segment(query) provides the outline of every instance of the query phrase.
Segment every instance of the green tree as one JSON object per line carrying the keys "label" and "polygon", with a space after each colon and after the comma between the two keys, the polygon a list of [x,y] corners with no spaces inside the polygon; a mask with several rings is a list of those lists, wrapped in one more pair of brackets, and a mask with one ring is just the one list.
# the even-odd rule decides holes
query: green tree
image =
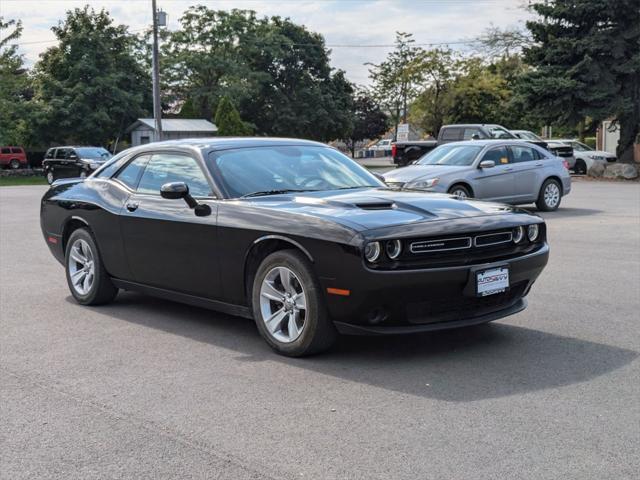
{"label": "green tree", "polygon": [[621,162],[633,162],[633,144],[640,131],[640,3],[636,0],[552,0],[534,3],[531,8],[543,18],[526,23],[535,43],[525,50],[525,59],[535,69],[526,75],[520,87],[520,92],[526,99],[530,111],[546,121],[576,125],[590,117],[597,123],[612,116],[620,124],[620,140],[617,153]]}
{"label": "green tree", "polygon": [[225,96],[218,102],[218,105],[214,121],[218,129],[218,135],[225,136],[245,136],[251,134],[251,128],[241,119],[240,115],[229,98]]}
{"label": "green tree", "polygon": [[71,143],[105,145],[121,135],[125,128],[138,117],[149,111],[151,104],[150,92],[151,88],[150,77],[135,57],[139,45],[136,37],[128,33],[126,26],[114,24],[112,19],[105,10],[97,12],[87,6],[82,9],[68,10],[65,20],[52,29],[58,40],[58,44],[44,52],[36,66],[35,102],[39,108],[38,117],[33,119],[35,126],[35,136],[42,142]]}
{"label": "green tree", "polygon": [[352,117],[353,128],[345,141],[353,156],[355,156],[355,149],[357,143],[367,139],[374,139],[384,134],[388,128],[388,117],[382,110],[369,93],[363,90],[356,93],[353,104]]}
{"label": "green tree", "polygon": [[30,87],[30,80],[21,55],[17,54],[17,47],[14,42],[21,37],[22,25],[20,21],[10,20],[6,21],[0,16],[0,144],[4,145],[11,144],[24,144],[28,123],[27,118],[29,109],[27,102],[31,94]]}
{"label": "green tree", "polygon": [[401,120],[406,124],[409,105],[414,99],[418,92],[418,86],[422,80],[421,59],[423,52],[420,48],[413,46],[414,41],[412,34],[396,31],[395,48],[381,64],[371,64],[369,75],[373,83],[373,90],[377,99],[390,112],[392,121],[395,127],[394,139],[397,137],[397,127]]}

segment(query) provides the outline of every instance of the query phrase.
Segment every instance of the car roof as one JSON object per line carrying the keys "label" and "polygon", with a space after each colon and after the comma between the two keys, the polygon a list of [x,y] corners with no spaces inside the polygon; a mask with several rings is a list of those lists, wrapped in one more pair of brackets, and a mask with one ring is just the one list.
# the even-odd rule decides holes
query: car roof
{"label": "car roof", "polygon": [[154,142],[134,147],[130,150],[138,152],[141,151],[175,147],[180,148],[206,150],[212,151],[219,150],[224,150],[236,148],[245,148],[275,146],[318,146],[330,148],[327,144],[309,140],[290,138],[260,137],[205,137],[201,138],[195,138]]}
{"label": "car roof", "polygon": [[501,125],[497,124],[489,124],[471,123],[469,124],[452,124],[444,125],[440,128],[449,127],[459,127],[463,128],[468,127],[498,127],[505,128],[505,130],[509,130],[507,129]]}
{"label": "car roof", "polygon": [[444,144],[441,146],[456,145],[482,146],[495,145],[521,145],[524,143],[528,143],[533,146],[537,148],[537,144],[531,143],[524,139],[477,139],[479,140],[474,140],[458,141]]}

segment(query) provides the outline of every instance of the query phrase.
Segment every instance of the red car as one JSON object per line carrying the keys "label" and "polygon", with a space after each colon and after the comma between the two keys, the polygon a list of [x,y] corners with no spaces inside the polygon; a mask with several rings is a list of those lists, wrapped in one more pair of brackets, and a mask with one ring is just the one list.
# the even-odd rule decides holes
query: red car
{"label": "red car", "polygon": [[22,147],[10,146],[2,146],[0,149],[0,166],[4,167],[8,167],[12,169],[18,169],[28,164],[26,154]]}

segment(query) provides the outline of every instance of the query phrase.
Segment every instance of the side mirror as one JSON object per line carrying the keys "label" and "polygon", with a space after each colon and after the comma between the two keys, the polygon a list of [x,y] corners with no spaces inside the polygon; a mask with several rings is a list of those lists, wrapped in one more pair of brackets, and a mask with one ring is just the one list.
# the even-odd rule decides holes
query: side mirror
{"label": "side mirror", "polygon": [[492,160],[484,160],[480,162],[479,167],[480,169],[484,169],[491,168],[495,167],[495,162]]}
{"label": "side mirror", "polygon": [[68,158],[74,160],[78,158],[79,157],[75,154],[70,154]]}
{"label": "side mirror", "polygon": [[190,194],[188,185],[183,182],[170,182],[172,183],[167,183],[161,186],[160,193],[163,199],[183,199],[191,209],[194,209],[195,216],[206,216],[211,214],[211,207],[206,204],[199,204]]}

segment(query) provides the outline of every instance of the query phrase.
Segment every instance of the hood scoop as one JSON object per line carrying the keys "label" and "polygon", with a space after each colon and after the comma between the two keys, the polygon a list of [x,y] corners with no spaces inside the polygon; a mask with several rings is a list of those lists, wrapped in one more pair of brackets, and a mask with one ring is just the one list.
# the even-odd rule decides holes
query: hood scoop
{"label": "hood scoop", "polygon": [[376,201],[360,202],[353,204],[357,207],[364,210],[386,210],[394,208],[395,204],[394,202],[381,200],[382,201]]}

